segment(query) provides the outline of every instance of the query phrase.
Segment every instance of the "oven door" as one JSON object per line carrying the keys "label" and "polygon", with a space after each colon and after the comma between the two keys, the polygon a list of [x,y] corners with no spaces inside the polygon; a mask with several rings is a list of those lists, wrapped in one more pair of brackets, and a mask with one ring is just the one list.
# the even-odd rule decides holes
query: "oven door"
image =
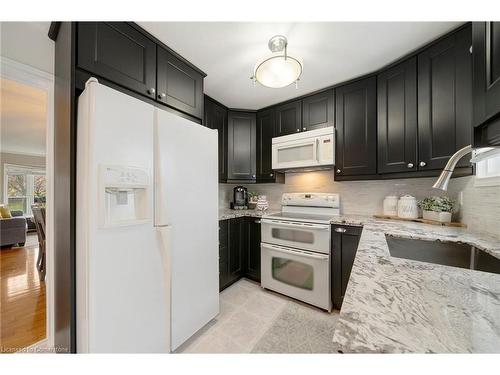
{"label": "oven door", "polygon": [[328,254],[330,253],[330,224],[305,223],[299,222],[293,222],[275,219],[266,218],[261,220],[261,241],[266,243],[295,248]]}
{"label": "oven door", "polygon": [[278,292],[324,309],[330,311],[332,305],[331,301],[330,276],[330,256],[325,254],[321,254],[279,246],[261,243],[261,283],[262,287]]}

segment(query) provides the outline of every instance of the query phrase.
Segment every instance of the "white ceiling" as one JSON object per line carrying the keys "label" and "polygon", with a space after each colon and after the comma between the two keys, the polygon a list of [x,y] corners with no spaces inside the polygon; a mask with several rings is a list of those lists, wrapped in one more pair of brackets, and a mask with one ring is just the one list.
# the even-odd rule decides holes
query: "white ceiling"
{"label": "white ceiling", "polygon": [[[138,24],[208,74],[205,80],[205,93],[218,100],[230,108],[258,109],[372,72],[444,34],[461,24],[460,22],[354,22],[291,23],[208,22],[138,22]],[[271,53],[267,47],[268,40],[275,34],[282,34],[288,38],[290,55],[296,55],[304,61],[304,70],[297,90],[293,85],[287,88],[275,89],[266,88],[258,85],[254,88],[250,79],[256,61]]]}
{"label": "white ceiling", "polygon": [[45,91],[10,80],[4,78],[0,78],[0,118],[1,130],[0,134],[1,144],[1,151],[10,153],[34,155],[45,155],[47,95]]}

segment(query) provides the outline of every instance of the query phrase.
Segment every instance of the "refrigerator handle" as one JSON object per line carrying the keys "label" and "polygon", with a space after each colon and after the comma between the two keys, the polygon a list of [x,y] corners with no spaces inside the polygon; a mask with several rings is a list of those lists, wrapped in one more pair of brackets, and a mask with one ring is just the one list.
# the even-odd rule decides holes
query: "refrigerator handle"
{"label": "refrigerator handle", "polygon": [[[160,254],[162,261],[164,273],[164,288],[166,295],[168,305],[167,309],[168,313],[168,317],[166,317],[170,323],[172,311],[171,313],[171,231],[172,227],[168,225],[164,226],[159,226],[155,227],[159,234],[160,245],[159,243]],[[169,343],[168,345],[171,351],[171,327],[169,322],[168,327],[167,337],[169,338]]]}

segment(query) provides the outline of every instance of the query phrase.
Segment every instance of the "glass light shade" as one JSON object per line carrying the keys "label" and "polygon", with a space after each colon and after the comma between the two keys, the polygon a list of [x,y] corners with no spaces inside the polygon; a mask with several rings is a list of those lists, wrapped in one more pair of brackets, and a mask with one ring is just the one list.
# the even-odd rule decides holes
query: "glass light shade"
{"label": "glass light shade", "polygon": [[302,72],[302,64],[296,59],[290,56],[285,57],[281,54],[277,56],[273,56],[265,60],[256,66],[254,76],[256,80],[264,86],[272,88],[280,88],[288,86],[297,81]]}

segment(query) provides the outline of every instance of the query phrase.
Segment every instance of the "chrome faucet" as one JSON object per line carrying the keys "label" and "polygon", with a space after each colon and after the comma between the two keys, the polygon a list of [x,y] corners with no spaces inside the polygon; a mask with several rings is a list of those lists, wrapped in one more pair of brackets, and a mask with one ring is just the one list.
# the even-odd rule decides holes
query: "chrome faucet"
{"label": "chrome faucet", "polygon": [[464,156],[469,153],[473,150],[471,145],[468,145],[459,150],[454,154],[451,157],[447,163],[444,169],[433,186],[433,188],[440,189],[447,192],[449,181],[455,168],[458,161]]}

